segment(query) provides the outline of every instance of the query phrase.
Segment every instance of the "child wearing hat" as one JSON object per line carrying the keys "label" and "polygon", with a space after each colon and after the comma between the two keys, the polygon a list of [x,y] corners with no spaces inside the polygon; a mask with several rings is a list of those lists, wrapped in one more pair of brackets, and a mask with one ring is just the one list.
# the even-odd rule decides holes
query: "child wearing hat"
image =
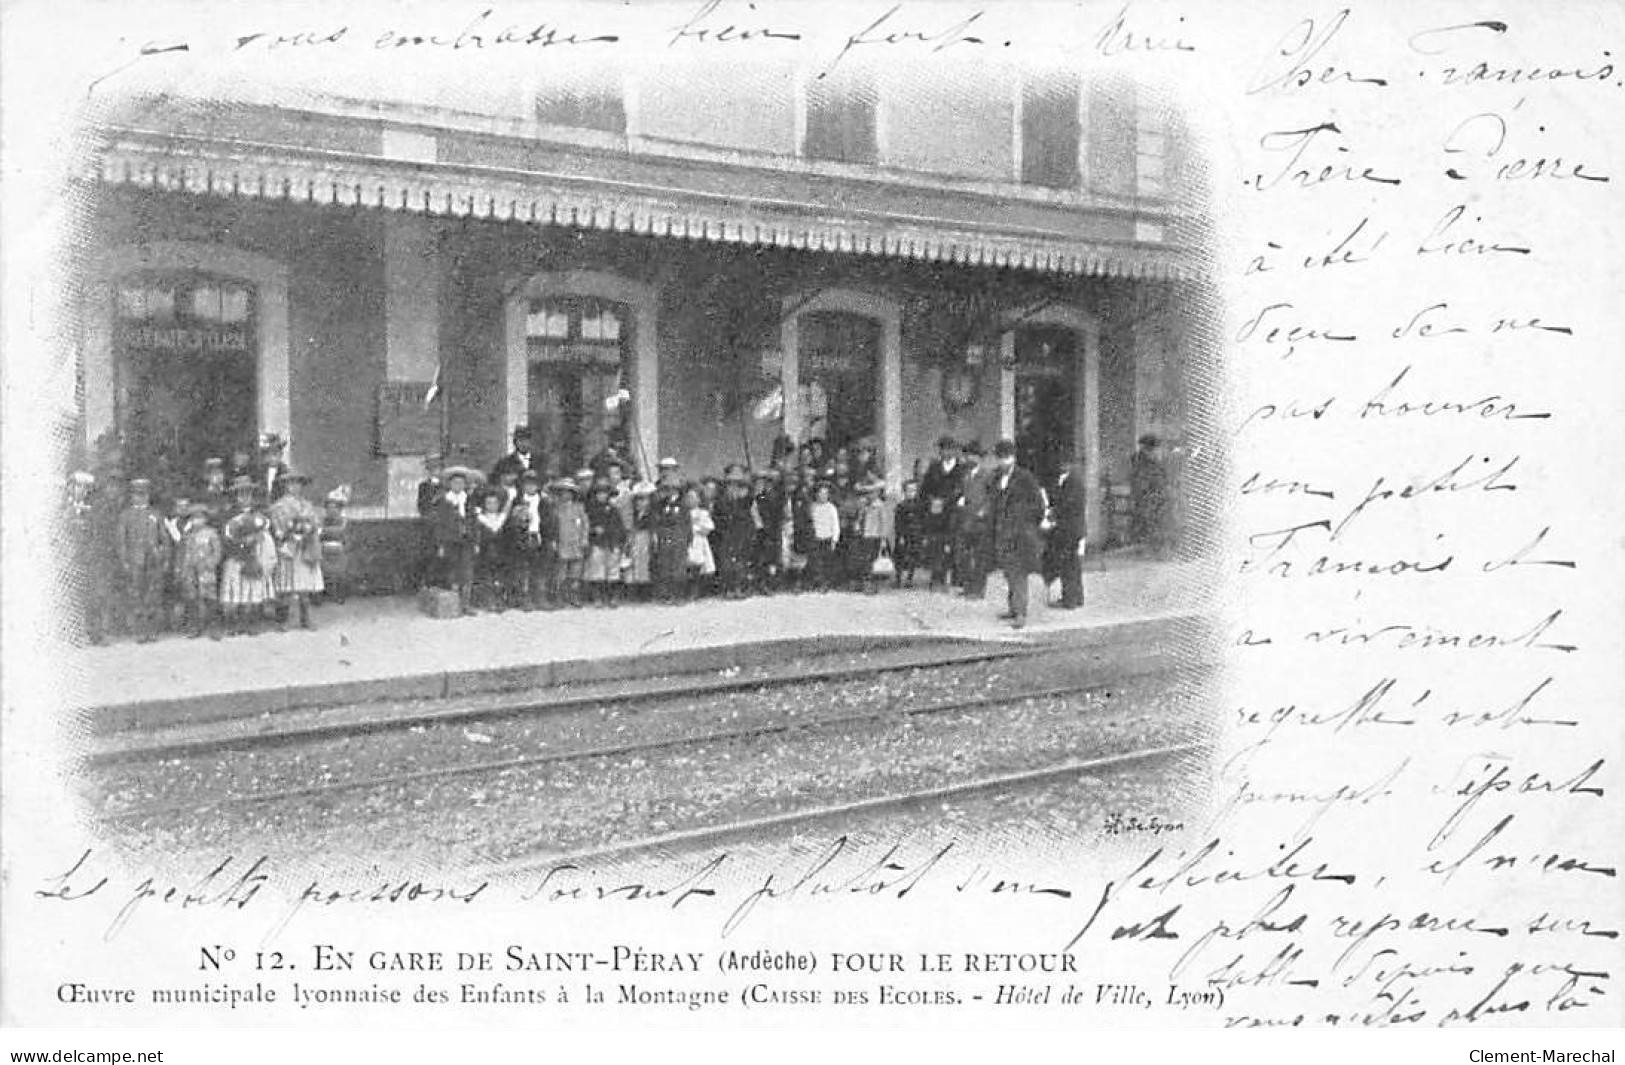
{"label": "child wearing hat", "polygon": [[439,576],[458,596],[460,613],[470,613],[474,562],[474,504],[469,495],[467,470],[455,467],[444,472],[444,490],[433,505],[433,527],[436,546]]}
{"label": "child wearing hat", "polygon": [[555,558],[553,578],[553,597],[555,602],[578,608],[582,606],[581,587],[585,559],[589,548],[587,514],[580,498],[580,488],[574,479],[566,477],[554,482],[554,532]]}
{"label": "child wearing hat", "polygon": [[512,567],[510,581],[515,603],[527,610],[552,609],[550,586],[554,549],[553,539],[555,520],[552,504],[542,492],[540,476],[534,471],[527,471],[520,477],[520,494],[510,511],[508,521],[509,555]]}
{"label": "child wearing hat", "polygon": [[916,571],[923,557],[926,532],[926,509],[919,493],[920,486],[918,480],[909,480],[903,484],[903,498],[897,503],[894,513],[894,547],[893,558],[895,570],[894,582],[899,588],[906,582],[912,588]]}
{"label": "child wearing hat", "polygon": [[325,495],[319,536],[321,549],[321,566],[324,587],[337,603],[344,604],[349,590],[349,563],[348,554],[349,520],[345,513],[350,494],[349,485],[341,485]]}
{"label": "child wearing hat", "polygon": [[209,519],[218,528],[229,518],[232,507],[231,494],[223,460],[217,457],[205,459],[202,484],[194,499],[207,505]]}
{"label": "child wearing hat", "polygon": [[274,585],[278,600],[278,622],[284,627],[293,607],[297,605],[300,627],[314,629],[309,610],[309,597],[323,592],[322,555],[319,531],[321,519],[313,504],[303,497],[309,479],[305,474],[284,471],[281,480],[283,494],[268,511],[279,558],[274,570]]}
{"label": "child wearing hat", "polygon": [[877,476],[870,476],[858,485],[862,502],[855,527],[854,574],[856,587],[870,594],[876,594],[882,577],[875,573],[877,560],[884,554],[889,558],[894,535],[893,515],[884,498],[884,481]]}
{"label": "child wearing hat", "polygon": [[629,522],[625,564],[621,575],[628,594],[643,602],[647,600],[653,577],[654,533],[653,500],[656,486],[646,481],[641,481],[630,488],[631,518]]}
{"label": "child wearing hat", "polygon": [[116,538],[118,559],[123,580],[124,602],[131,629],[142,644],[155,640],[168,557],[162,518],[151,506],[151,482],[144,477],[130,481],[128,506],[119,515]]}
{"label": "child wearing hat", "polygon": [[186,632],[190,638],[200,638],[207,629],[212,639],[219,640],[222,634],[218,624],[219,576],[224,553],[223,542],[219,531],[210,519],[210,504],[199,501],[186,504],[184,522],[175,558],[175,577],[184,611]]}
{"label": "child wearing hat", "polygon": [[627,537],[620,510],[615,499],[615,487],[606,480],[598,480],[593,486],[585,511],[588,528],[588,554],[585,562],[583,578],[598,603],[605,607],[615,607],[615,592],[621,583],[622,563]]}
{"label": "child wearing hat", "polygon": [[251,633],[264,605],[273,598],[273,576],[278,557],[269,519],[255,503],[256,484],[252,478],[243,475],[232,482],[233,504],[234,511],[222,530],[225,559],[221,569],[220,600],[228,633],[232,636]]}

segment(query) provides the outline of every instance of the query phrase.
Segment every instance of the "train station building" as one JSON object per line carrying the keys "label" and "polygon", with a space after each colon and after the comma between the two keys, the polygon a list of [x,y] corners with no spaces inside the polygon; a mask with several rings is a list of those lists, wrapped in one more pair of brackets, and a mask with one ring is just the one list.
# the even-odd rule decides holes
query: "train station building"
{"label": "train station building", "polygon": [[1109,530],[1137,438],[1151,432],[1176,446],[1188,429],[1194,167],[1177,116],[1125,85],[991,68],[976,77],[931,82],[855,67],[828,78],[768,66],[599,73],[556,86],[509,84],[454,99],[392,80],[386,92],[284,94],[243,87],[239,98],[133,97],[101,118],[84,165],[76,435],[87,455],[116,438],[127,474],[196,473],[203,460],[276,431],[318,492],[348,484],[360,538],[384,543],[411,521],[426,454],[487,469],[507,448],[513,426],[530,425],[543,458],[566,472],[611,443],[644,467],[669,454],[697,476],[736,461],[765,466],[779,441],[823,438],[830,447],[872,436],[894,490],[942,436],[1017,439],[1023,463],[1050,479],[1072,460],[1085,463],[1093,529]]}

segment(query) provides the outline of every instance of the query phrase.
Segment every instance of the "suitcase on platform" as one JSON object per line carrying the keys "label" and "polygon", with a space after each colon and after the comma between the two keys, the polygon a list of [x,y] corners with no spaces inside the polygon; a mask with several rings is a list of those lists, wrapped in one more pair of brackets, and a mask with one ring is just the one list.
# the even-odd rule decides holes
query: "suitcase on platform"
{"label": "suitcase on platform", "polygon": [[461,613],[458,594],[452,590],[436,588],[422,588],[418,594],[418,601],[421,611],[431,618],[442,619],[460,617]]}

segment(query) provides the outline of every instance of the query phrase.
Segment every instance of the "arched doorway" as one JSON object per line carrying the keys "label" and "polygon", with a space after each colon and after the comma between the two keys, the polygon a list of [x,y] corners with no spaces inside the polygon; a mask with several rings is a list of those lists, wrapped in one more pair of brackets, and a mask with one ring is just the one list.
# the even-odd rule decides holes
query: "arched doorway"
{"label": "arched doorway", "polygon": [[1017,442],[1018,462],[1033,470],[1045,487],[1051,487],[1066,464],[1081,461],[1085,471],[1086,504],[1090,529],[1102,529],[1098,322],[1090,315],[1067,305],[1041,307],[1007,315],[1001,339],[1001,435]]}
{"label": "arched doorway", "polygon": [[532,276],[509,297],[507,308],[507,410],[509,427],[528,424],[544,463],[560,472],[571,472],[611,445],[647,472],[658,457],[659,404],[656,353],[656,299],[652,287],[612,275],[583,270]]}
{"label": "arched doorway", "polygon": [[875,437],[890,491],[899,491],[902,479],[900,311],[895,301],[879,295],[831,288],[810,297],[794,296],[785,299],[786,317],[781,328],[784,431],[798,443],[820,434],[830,449],[849,444],[864,436]]}

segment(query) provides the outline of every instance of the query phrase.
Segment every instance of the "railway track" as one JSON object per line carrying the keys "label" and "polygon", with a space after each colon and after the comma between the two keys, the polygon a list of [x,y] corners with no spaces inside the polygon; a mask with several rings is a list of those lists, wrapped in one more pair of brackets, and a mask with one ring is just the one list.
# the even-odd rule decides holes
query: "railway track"
{"label": "railway track", "polygon": [[657,834],[586,848],[564,851],[527,853],[487,868],[488,875],[521,875],[540,867],[584,861],[622,858],[646,852],[715,845],[734,838],[794,827],[809,827],[819,822],[876,815],[938,801],[996,791],[1010,791],[1051,784],[1070,777],[1111,770],[1165,758],[1199,755],[1204,747],[1201,743],[1192,742],[1135,749],[1090,759],[1075,759],[1029,770],[985,775],[968,780],[837,803],[823,804],[802,809]]}
{"label": "railway track", "polygon": [[[110,824],[180,818],[225,809],[251,807],[300,800],[317,800],[364,791],[407,786],[633,754],[654,755],[708,743],[740,741],[782,734],[840,729],[856,730],[865,725],[968,710],[1016,706],[1026,702],[1106,692],[1127,682],[1154,675],[1176,678],[1201,674],[1205,666],[1168,668],[1164,659],[1153,657],[1146,668],[1113,671],[1110,677],[1096,681],[948,699],[898,706],[894,696],[881,707],[805,720],[769,720],[653,738],[643,738],[413,770],[349,778],[343,780],[180,802],[141,805],[101,812],[98,819]],[[787,684],[807,683],[808,676],[761,678],[727,686],[727,690],[765,690]],[[1049,775],[1085,772],[1100,760],[1031,770],[1034,780]],[[931,668],[920,662],[881,669],[831,671],[858,676]],[[619,703],[598,695],[569,705],[577,710]],[[909,802],[936,794],[931,790],[874,802]],[[1114,757],[1145,757],[1182,748],[1167,747]],[[990,785],[976,783],[948,785],[948,791],[973,790]],[[664,692],[664,698],[709,693],[688,688],[679,693]],[[524,708],[510,707],[497,712],[510,715],[525,713]],[[814,811],[781,815],[786,817],[821,816]],[[821,815],[832,816],[846,808],[834,806]],[[653,696],[636,692],[632,701],[645,701]],[[562,705],[553,702],[545,707],[551,713]],[[1021,774],[999,778],[1014,782]],[[405,722],[393,722],[390,727],[401,727]]]}

